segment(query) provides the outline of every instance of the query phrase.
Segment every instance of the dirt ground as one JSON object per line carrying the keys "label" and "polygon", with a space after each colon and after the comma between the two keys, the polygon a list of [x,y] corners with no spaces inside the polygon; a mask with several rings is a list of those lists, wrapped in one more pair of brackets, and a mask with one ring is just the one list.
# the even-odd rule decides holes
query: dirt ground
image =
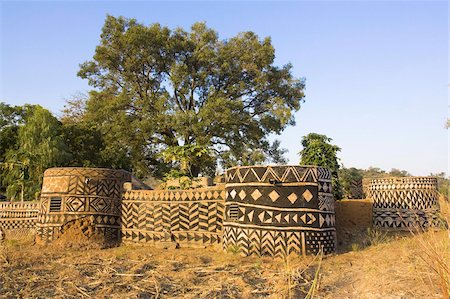
{"label": "dirt ground", "polygon": [[336,207],[339,244],[337,254],[329,256],[310,256],[306,257],[292,256],[284,259],[265,257],[242,257],[232,252],[224,252],[217,248],[160,248],[138,245],[124,245],[115,248],[105,249],[73,244],[69,247],[62,244],[47,246],[36,245],[29,241],[16,241],[8,240],[0,244],[0,298],[299,298],[444,298],[445,286],[450,286],[448,272],[443,271],[450,263],[450,236],[448,231],[441,231],[416,234],[389,234],[370,228],[370,205],[363,201],[340,202]]}

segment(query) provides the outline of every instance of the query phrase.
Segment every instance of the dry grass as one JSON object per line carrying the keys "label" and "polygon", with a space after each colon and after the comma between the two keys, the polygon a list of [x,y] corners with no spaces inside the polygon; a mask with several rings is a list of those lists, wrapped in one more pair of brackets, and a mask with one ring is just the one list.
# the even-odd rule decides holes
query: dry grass
{"label": "dry grass", "polygon": [[267,257],[245,257],[211,248],[201,249],[166,249],[147,246],[124,246],[107,249],[95,249],[46,247],[25,243],[7,241],[0,248],[0,297],[11,298],[49,297],[62,298],[442,298],[440,276],[421,255],[424,251],[418,246],[421,238],[431,238],[436,241],[438,252],[445,252],[447,232],[442,231],[395,239],[388,242],[364,248],[359,251],[330,256],[321,255],[304,257],[290,256],[284,260]]}
{"label": "dry grass", "polygon": [[443,298],[450,298],[450,232],[447,227],[450,223],[450,205],[449,200],[441,196],[440,201],[442,225],[444,229],[447,228],[447,236],[442,237],[440,234],[434,231],[417,233],[418,229],[410,233],[417,238],[417,244],[421,250],[420,257],[428,266],[439,279],[437,283],[441,291]]}
{"label": "dry grass", "polygon": [[[290,257],[288,262],[279,259],[252,257],[246,258],[235,254],[225,253],[212,248],[200,249],[166,249],[143,246],[124,246],[107,249],[87,249],[71,247],[63,250],[60,246],[47,247],[17,242],[6,242],[0,249],[0,297],[21,298],[37,297],[46,298],[50,297],[63,298],[242,298],[300,298],[305,296],[314,280],[313,257]],[[292,285],[286,284],[289,279]]]}
{"label": "dry grass", "polygon": [[[328,256],[319,255],[306,257],[290,256],[284,259],[265,257],[243,257],[232,251],[224,252],[218,248],[160,248],[148,246],[128,245],[106,249],[81,244],[42,246],[36,245],[29,241],[13,241],[7,240],[0,244],[0,298],[294,298],[448,298],[449,283],[450,237],[447,230],[408,234],[391,234],[367,228],[363,222],[355,222],[346,227],[341,225],[339,233],[347,238],[340,245],[339,254]],[[448,202],[442,202],[441,207],[446,218],[450,215]],[[351,251],[351,246],[358,250]]]}

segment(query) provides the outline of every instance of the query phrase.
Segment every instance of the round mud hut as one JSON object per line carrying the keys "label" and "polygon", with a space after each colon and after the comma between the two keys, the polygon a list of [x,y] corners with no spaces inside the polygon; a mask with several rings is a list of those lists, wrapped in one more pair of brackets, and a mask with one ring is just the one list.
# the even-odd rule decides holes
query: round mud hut
{"label": "round mud hut", "polygon": [[389,178],[379,178],[370,180],[368,188],[369,196],[373,201],[373,225],[377,228],[401,230],[424,229],[439,225],[439,206],[437,186],[437,179],[430,177],[391,177]]}
{"label": "round mud hut", "polygon": [[237,250],[243,255],[255,255],[285,256],[292,253],[297,254],[315,254],[322,250],[326,253],[334,252],[336,243],[334,201],[332,193],[331,180],[331,174],[328,169],[312,166],[251,166],[247,167],[234,167],[226,170],[226,189],[227,193],[225,206],[223,241],[224,250]]}
{"label": "round mud hut", "polygon": [[40,208],[36,225],[38,242],[48,242],[56,239],[66,232],[79,233],[88,238],[94,238],[108,244],[114,244],[120,240],[120,234],[121,200],[124,182],[131,182],[131,174],[127,171],[99,168],[49,168],[44,173],[43,184],[41,193]]}

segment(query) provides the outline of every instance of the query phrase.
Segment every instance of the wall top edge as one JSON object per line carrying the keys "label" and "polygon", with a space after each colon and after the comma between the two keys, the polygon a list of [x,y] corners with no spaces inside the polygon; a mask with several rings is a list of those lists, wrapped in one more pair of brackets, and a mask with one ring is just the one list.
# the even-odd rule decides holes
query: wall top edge
{"label": "wall top edge", "polygon": [[284,168],[288,167],[303,168],[312,168],[323,169],[327,169],[327,168],[314,165],[300,165],[296,164],[294,165],[290,164],[292,165],[260,165],[240,166],[234,166],[226,169],[226,171],[237,169],[241,169],[258,168]]}
{"label": "wall top edge", "polygon": [[424,181],[428,181],[437,182],[437,178],[436,177],[426,176],[419,176],[415,177],[393,177],[373,178],[368,178],[369,183],[378,183],[405,182],[412,182],[416,181],[419,182]]}
{"label": "wall top edge", "polygon": [[103,168],[99,168],[81,167],[55,167],[51,168],[45,169],[44,176],[47,171],[60,171],[67,170],[67,171],[71,170],[90,171],[108,171],[129,173],[131,172],[121,169]]}

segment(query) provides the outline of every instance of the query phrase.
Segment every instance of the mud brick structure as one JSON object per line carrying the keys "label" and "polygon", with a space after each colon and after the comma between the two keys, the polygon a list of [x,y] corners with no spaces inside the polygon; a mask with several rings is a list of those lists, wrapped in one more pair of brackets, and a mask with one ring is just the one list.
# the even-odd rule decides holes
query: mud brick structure
{"label": "mud brick structure", "polygon": [[45,170],[40,203],[0,204],[0,227],[2,231],[23,228],[36,233],[36,241],[48,243],[57,239],[64,241],[63,236],[70,238],[71,234],[81,232],[83,236],[113,245],[121,241],[147,243],[155,245],[169,243],[177,246],[202,247],[215,244],[224,249],[237,248],[243,255],[259,255],[282,256],[290,254],[315,254],[321,250],[325,253],[334,252],[336,244],[334,202],[331,187],[331,173],[327,169],[309,166],[253,166],[231,168],[226,171],[226,183],[203,188],[184,190],[151,190],[143,184],[136,185],[131,174],[126,171],[96,168],[53,168]]}
{"label": "mud brick structure", "polygon": [[120,238],[120,228],[121,200],[123,192],[123,186],[125,182],[131,182],[131,174],[127,171],[96,168],[50,168],[45,171],[41,195],[40,208],[36,227],[38,240],[46,242],[56,239],[60,233],[64,232],[65,227],[71,227],[74,221],[87,217],[98,234],[102,234],[106,242],[118,242]]}
{"label": "mud brick structure", "polygon": [[283,256],[291,253],[300,254],[315,254],[322,248],[324,253],[334,252],[336,243],[334,201],[331,188],[331,174],[328,169],[306,166],[252,166],[248,167],[234,167],[227,170],[226,175],[226,186],[227,194],[224,221],[223,246],[225,250],[233,248],[245,256],[253,254],[260,255]]}
{"label": "mud brick structure", "polygon": [[407,230],[420,228],[425,229],[439,224],[439,207],[437,185],[437,179],[430,177],[393,177],[387,178],[371,179],[369,186],[369,195],[373,202],[373,227],[390,229]]}
{"label": "mud brick structure", "polygon": [[185,190],[129,190],[124,193],[122,203],[122,241],[154,243],[171,242],[175,244],[186,243],[194,246],[199,245],[221,244],[223,214],[225,199],[225,187],[212,187],[208,188]]}
{"label": "mud brick structure", "polygon": [[33,237],[35,234],[35,230],[36,224],[39,208],[39,204],[34,202],[6,202],[4,203],[0,203],[0,238],[16,238]]}
{"label": "mud brick structure", "polygon": [[363,197],[364,198],[370,198],[369,188],[372,178],[363,178],[362,181]]}
{"label": "mud brick structure", "polygon": [[355,179],[350,182],[350,190],[349,198],[354,199],[360,199],[364,198],[363,184],[363,180],[361,179]]}

